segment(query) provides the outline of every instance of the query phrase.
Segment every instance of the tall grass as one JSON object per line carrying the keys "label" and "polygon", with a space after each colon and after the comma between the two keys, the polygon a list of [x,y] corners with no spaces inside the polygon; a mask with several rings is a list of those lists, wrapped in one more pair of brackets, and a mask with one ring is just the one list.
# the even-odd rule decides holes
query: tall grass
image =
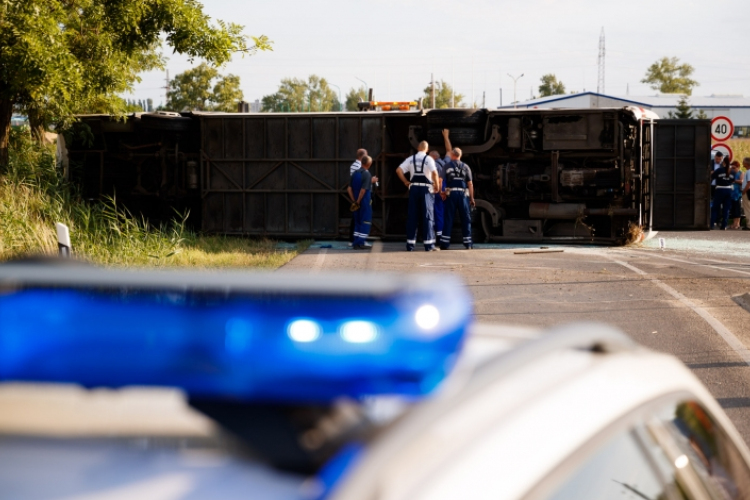
{"label": "tall grass", "polygon": [[55,223],[62,222],[70,228],[73,251],[77,257],[107,265],[142,266],[254,267],[276,268],[289,261],[306,246],[305,242],[293,250],[277,250],[275,242],[200,236],[185,228],[185,216],[178,216],[169,224],[158,227],[151,226],[147,221],[133,216],[111,199],[95,204],[85,202],[74,187],[66,183],[60,175],[52,147],[35,145],[26,129],[15,129],[11,134],[9,171],[0,180],[0,261],[31,254],[57,254]]}
{"label": "tall grass", "polygon": [[750,139],[746,138],[739,139],[731,139],[726,142],[732,148],[734,159],[740,161],[742,164],[743,159],[750,156]]}

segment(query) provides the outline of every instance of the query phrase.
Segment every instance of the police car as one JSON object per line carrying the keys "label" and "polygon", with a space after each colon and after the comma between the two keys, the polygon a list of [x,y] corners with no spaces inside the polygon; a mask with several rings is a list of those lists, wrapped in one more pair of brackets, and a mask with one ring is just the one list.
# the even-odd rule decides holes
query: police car
{"label": "police car", "polygon": [[[281,274],[210,274],[129,272],[80,267],[16,265],[0,266],[0,381],[0,497],[16,499],[325,499],[358,500],[455,499],[729,499],[750,497],[749,455],[747,447],[715,400],[691,373],[673,357],[646,350],[604,324],[573,324],[545,331],[473,324],[471,300],[467,292],[441,293],[462,288],[445,277],[367,275],[305,276]],[[130,398],[139,389],[151,397]]]}

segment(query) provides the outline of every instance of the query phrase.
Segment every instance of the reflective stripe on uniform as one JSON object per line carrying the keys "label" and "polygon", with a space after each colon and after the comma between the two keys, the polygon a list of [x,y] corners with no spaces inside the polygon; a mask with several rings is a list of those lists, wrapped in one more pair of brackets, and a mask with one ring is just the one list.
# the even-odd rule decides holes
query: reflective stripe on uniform
{"label": "reflective stripe on uniform", "polygon": [[407,244],[412,244],[412,245],[416,244],[416,240],[406,240]]}
{"label": "reflective stripe on uniform", "polygon": [[434,244],[436,240],[432,239],[433,240],[424,240],[424,245],[429,245]]}
{"label": "reflective stripe on uniform", "polygon": [[432,187],[432,184],[424,183],[420,183],[414,182],[409,184],[411,185],[409,186],[419,186]]}

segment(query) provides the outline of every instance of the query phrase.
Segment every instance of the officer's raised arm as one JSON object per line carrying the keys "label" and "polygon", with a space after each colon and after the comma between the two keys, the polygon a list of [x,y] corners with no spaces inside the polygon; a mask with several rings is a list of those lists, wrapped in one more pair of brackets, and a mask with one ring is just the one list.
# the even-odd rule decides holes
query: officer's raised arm
{"label": "officer's raised arm", "polygon": [[443,128],[442,133],[444,140],[446,155],[450,154],[449,153],[453,148],[449,138],[450,130],[448,129],[444,129]]}

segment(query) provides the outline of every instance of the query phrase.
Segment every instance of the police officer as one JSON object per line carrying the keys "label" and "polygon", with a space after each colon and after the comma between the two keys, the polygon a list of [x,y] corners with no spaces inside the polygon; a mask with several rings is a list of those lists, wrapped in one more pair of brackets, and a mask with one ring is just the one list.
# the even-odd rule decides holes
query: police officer
{"label": "police officer", "polygon": [[[461,161],[462,151],[458,148],[451,148],[449,155],[452,159],[445,167],[445,180],[447,197],[445,201],[443,234],[440,240],[440,248],[444,250],[448,249],[450,245],[453,220],[457,209],[461,218],[463,241],[465,248],[469,249],[474,248],[471,236],[471,207],[475,206],[472,176],[470,168]],[[446,143],[449,147],[448,130],[443,131]]]}
{"label": "police officer", "polygon": [[366,155],[361,158],[361,168],[352,174],[350,184],[347,189],[349,195],[353,203],[351,208],[354,222],[354,237],[352,248],[358,250],[371,248],[371,245],[366,243],[366,239],[369,235],[371,229],[372,213],[371,187],[372,183],[372,176],[369,170],[372,164],[372,159]]}
{"label": "police officer", "polygon": [[[359,148],[356,153],[356,157],[355,161],[351,164],[349,169],[350,179],[352,175],[362,167],[362,158],[368,154],[367,149]],[[354,217],[352,217],[349,230],[350,235],[349,242],[348,246],[352,246],[354,239]],[[377,182],[377,178],[373,178],[372,183]]]}
{"label": "police officer", "polygon": [[443,200],[445,196],[444,189],[444,165],[451,160],[450,159],[447,154],[444,159],[440,157],[439,151],[434,150],[429,153],[429,155],[435,163],[438,173],[439,185],[434,196],[434,216],[436,240],[439,241],[442,234],[444,218],[444,202]]}
{"label": "police officer", "polygon": [[[728,167],[723,164],[712,172],[712,179],[716,184],[711,207],[711,228],[713,229],[721,216],[721,229],[725,230],[728,221],[732,198],[733,186],[735,180]],[[720,214],[720,208],[722,213]]]}
{"label": "police officer", "polygon": [[[409,190],[409,198],[408,215],[406,231],[407,235],[406,247],[407,251],[413,251],[416,243],[420,219],[424,233],[424,241],[425,251],[435,251],[434,214],[434,195],[440,185],[440,181],[433,159],[429,157],[427,153],[429,146],[425,140],[418,144],[418,153],[408,158],[397,168],[396,173],[399,178]],[[410,180],[406,179],[405,173],[410,173]]]}

